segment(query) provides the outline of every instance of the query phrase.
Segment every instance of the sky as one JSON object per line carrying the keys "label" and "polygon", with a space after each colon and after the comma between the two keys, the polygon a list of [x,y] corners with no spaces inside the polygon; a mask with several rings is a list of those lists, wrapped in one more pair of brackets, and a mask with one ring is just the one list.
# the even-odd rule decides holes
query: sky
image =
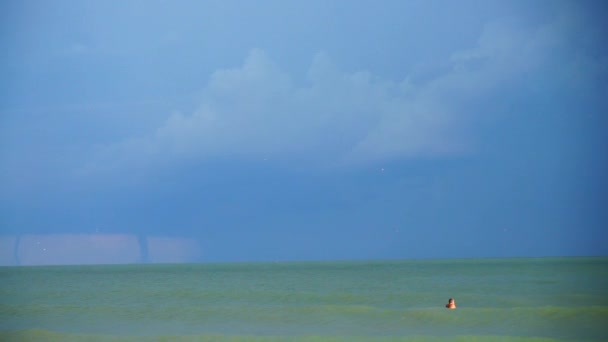
{"label": "sky", "polygon": [[608,180],[608,50],[605,20],[608,8],[602,1],[320,1],[186,1],[26,1],[0,2],[0,166],[0,265],[131,263],[138,262],[219,262],[608,255]]}

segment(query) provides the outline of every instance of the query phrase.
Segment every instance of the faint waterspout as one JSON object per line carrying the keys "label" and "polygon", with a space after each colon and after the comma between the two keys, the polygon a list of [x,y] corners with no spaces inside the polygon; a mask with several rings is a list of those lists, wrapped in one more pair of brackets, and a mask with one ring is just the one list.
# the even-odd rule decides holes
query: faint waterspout
{"label": "faint waterspout", "polygon": [[140,263],[149,263],[149,257],[147,240],[146,236],[142,234],[138,234],[138,241],[140,252]]}

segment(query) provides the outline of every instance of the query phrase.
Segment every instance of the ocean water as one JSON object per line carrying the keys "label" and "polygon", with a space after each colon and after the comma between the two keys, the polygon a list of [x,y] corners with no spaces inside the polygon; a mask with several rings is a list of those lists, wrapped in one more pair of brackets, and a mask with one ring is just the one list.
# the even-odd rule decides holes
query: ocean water
{"label": "ocean water", "polygon": [[[0,268],[0,341],[11,341],[345,341],[608,341],[608,258],[537,258],[531,259],[484,259],[351,262],[300,262],[217,264],[9,267]],[[457,310],[448,310],[444,307],[449,297],[454,297],[458,306]]]}

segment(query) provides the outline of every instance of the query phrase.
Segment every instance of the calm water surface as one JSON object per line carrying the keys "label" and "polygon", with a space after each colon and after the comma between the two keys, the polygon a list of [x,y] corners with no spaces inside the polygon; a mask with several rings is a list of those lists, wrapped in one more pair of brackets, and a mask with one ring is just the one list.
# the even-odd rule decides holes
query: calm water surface
{"label": "calm water surface", "polygon": [[[441,341],[446,340],[471,341],[549,340],[597,341],[608,340],[608,258],[541,258],[537,259],[485,259],[355,262],[326,262],[215,264],[24,267],[0,267],[0,340],[199,340],[203,341],[276,340],[332,341],[369,340]],[[449,297],[455,297],[458,310],[446,310],[444,305]]]}

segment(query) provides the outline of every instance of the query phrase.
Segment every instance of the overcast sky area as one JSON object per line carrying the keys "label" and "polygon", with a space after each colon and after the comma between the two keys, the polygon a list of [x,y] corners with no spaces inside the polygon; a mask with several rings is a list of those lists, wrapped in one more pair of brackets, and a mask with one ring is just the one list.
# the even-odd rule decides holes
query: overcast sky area
{"label": "overcast sky area", "polygon": [[608,210],[608,52],[606,18],[608,7],[601,1],[172,1],[82,1],[4,1],[0,3],[0,176],[0,265],[37,264],[375,259],[608,255]]}

